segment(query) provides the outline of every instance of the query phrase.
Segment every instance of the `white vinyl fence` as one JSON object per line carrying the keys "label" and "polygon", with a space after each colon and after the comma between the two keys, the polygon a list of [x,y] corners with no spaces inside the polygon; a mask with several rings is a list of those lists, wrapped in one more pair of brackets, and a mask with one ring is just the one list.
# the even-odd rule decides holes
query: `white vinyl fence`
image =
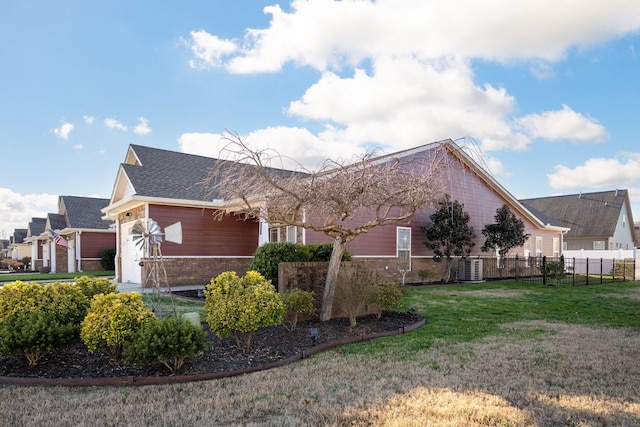
{"label": "white vinyl fence", "polygon": [[[614,261],[631,260],[636,260],[637,252],[635,248],[630,250],[566,250],[562,252],[565,262],[572,259],[579,260],[589,260],[589,262],[576,262],[574,268],[574,274],[586,274],[588,268],[590,273],[595,272],[590,266],[594,263],[598,265],[597,269],[601,268],[603,273],[606,274],[612,270]],[[640,267],[636,261],[635,266],[636,270],[634,276],[636,280],[640,280]]]}

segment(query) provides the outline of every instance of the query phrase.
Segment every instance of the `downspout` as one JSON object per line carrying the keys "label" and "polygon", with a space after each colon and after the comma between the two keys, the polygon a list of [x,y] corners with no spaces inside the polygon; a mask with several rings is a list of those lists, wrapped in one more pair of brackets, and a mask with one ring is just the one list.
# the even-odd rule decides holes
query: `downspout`
{"label": "downspout", "polygon": [[81,250],[81,238],[82,232],[80,229],[76,234],[76,251],[77,268],[78,272],[82,272],[82,268],[81,261],[82,263]]}

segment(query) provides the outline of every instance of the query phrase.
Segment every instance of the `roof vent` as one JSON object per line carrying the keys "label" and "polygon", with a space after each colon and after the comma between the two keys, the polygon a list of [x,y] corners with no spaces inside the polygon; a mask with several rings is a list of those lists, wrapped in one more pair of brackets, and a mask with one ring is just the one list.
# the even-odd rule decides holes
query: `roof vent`
{"label": "roof vent", "polygon": [[615,192],[615,197],[619,196],[618,195],[618,189],[616,189]]}
{"label": "roof vent", "polygon": [[582,197],[582,192],[580,192],[578,196],[579,199],[583,198]]}

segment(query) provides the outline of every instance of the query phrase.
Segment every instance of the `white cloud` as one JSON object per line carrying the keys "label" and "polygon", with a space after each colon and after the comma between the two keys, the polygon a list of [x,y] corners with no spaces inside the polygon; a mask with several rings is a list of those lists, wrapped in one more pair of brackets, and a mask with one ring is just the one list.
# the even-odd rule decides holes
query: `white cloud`
{"label": "white cloud", "polygon": [[78,151],[83,149],[84,148],[83,144],[79,144],[81,143],[73,145],[73,149],[78,150]]}
{"label": "white cloud", "polygon": [[562,110],[552,111],[548,111],[541,114],[532,114],[518,119],[518,125],[524,130],[533,138],[543,138],[551,141],[562,140],[567,140],[575,142],[601,142],[608,139],[608,135],[604,127],[595,119],[576,112],[564,104]]}
{"label": "white cloud", "polygon": [[553,68],[550,64],[546,63],[535,63],[531,65],[530,70],[532,76],[538,80],[546,80],[551,79],[555,77],[555,72]]}
{"label": "white cloud", "polygon": [[344,63],[355,64],[364,59],[407,55],[433,59],[455,55],[464,57],[503,61],[535,59],[549,61],[556,61],[563,58],[569,48],[597,44],[625,33],[637,30],[640,23],[640,3],[635,0],[616,0],[591,4],[587,7],[579,0],[558,1],[554,0],[540,0],[525,2],[494,0],[471,2],[467,0],[452,0],[445,2],[426,2],[422,0],[380,0],[376,2],[319,0],[315,1],[293,0],[289,13],[277,5],[265,7],[264,12],[272,16],[268,29],[248,29],[241,44],[219,39],[203,30],[192,32],[192,50],[195,56],[192,66],[208,67],[227,66],[233,73],[278,72],[287,61],[309,66],[323,70]]}
{"label": "white cloud", "polygon": [[74,128],[74,125],[70,123],[65,122],[58,128],[52,129],[50,132],[59,137],[67,141],[71,132]]}
{"label": "white cloud", "polygon": [[143,117],[139,117],[138,119],[139,123],[138,124],[134,129],[134,133],[138,135],[143,136],[148,134],[153,130],[149,127],[148,123],[148,119],[147,119]]}
{"label": "white cloud", "polygon": [[95,121],[95,117],[93,116],[86,115],[82,117],[85,123],[91,125]]}
{"label": "white cloud", "polygon": [[336,123],[319,136],[324,140],[351,141],[356,144],[376,143],[401,149],[432,141],[469,135],[483,141],[483,150],[506,148],[521,150],[530,142],[527,137],[512,130],[508,118],[514,110],[514,100],[504,89],[486,85],[480,88],[474,84],[471,68],[467,62],[453,58],[437,61],[422,61],[408,56],[378,60],[371,74],[357,68],[352,77],[342,78],[328,70],[317,83],[308,88],[302,98],[289,104],[288,113],[304,119]]}
{"label": "white cloud", "polygon": [[193,53],[195,58],[189,61],[190,68],[207,68],[220,66],[222,62],[222,58],[236,52],[238,48],[233,41],[221,39],[202,30],[190,32],[191,40],[187,42]]}
{"label": "white cloud", "polygon": [[115,119],[111,118],[108,118],[104,120],[104,124],[108,127],[114,129],[121,130],[119,131],[127,132],[128,128],[124,125]]}
{"label": "white cloud", "polygon": [[637,187],[638,180],[640,180],[640,153],[624,153],[618,158],[595,158],[587,160],[583,165],[572,168],[561,165],[556,166],[552,174],[547,175],[549,184],[553,189],[573,189],[598,188],[614,188]]}
{"label": "white cloud", "polygon": [[26,228],[32,217],[45,217],[47,213],[54,213],[58,212],[57,201],[58,203],[58,195],[44,194],[19,194],[8,188],[0,188],[0,198],[3,202],[0,205],[0,235],[8,235],[13,233],[14,229],[19,228]]}
{"label": "white cloud", "polygon": [[[306,129],[297,127],[270,127],[239,136],[243,142],[253,149],[262,150],[271,150],[272,155],[278,153],[281,159],[272,163],[271,167],[282,168],[295,168],[300,165],[309,170],[316,170],[323,161],[329,158],[336,160],[351,160],[353,156],[363,152],[362,147],[352,144],[329,142],[314,135]],[[226,157],[224,149],[230,142],[224,138],[230,135],[211,133],[185,133],[180,136],[178,141],[183,152],[218,158]]]}

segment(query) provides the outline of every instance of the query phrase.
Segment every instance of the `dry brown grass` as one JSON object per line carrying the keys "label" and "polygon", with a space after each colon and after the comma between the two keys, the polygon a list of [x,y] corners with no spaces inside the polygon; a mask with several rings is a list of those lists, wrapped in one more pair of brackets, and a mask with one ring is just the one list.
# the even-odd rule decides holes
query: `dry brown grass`
{"label": "dry brown grass", "polygon": [[177,385],[128,388],[0,387],[0,425],[80,426],[127,425],[146,426],[239,425],[298,426],[302,425],[355,426],[557,426],[640,425],[640,334],[624,329],[595,328],[538,322],[504,325],[509,333],[472,343],[438,345],[414,354],[409,362],[347,354],[339,350],[328,352],[286,367],[229,379]]}

